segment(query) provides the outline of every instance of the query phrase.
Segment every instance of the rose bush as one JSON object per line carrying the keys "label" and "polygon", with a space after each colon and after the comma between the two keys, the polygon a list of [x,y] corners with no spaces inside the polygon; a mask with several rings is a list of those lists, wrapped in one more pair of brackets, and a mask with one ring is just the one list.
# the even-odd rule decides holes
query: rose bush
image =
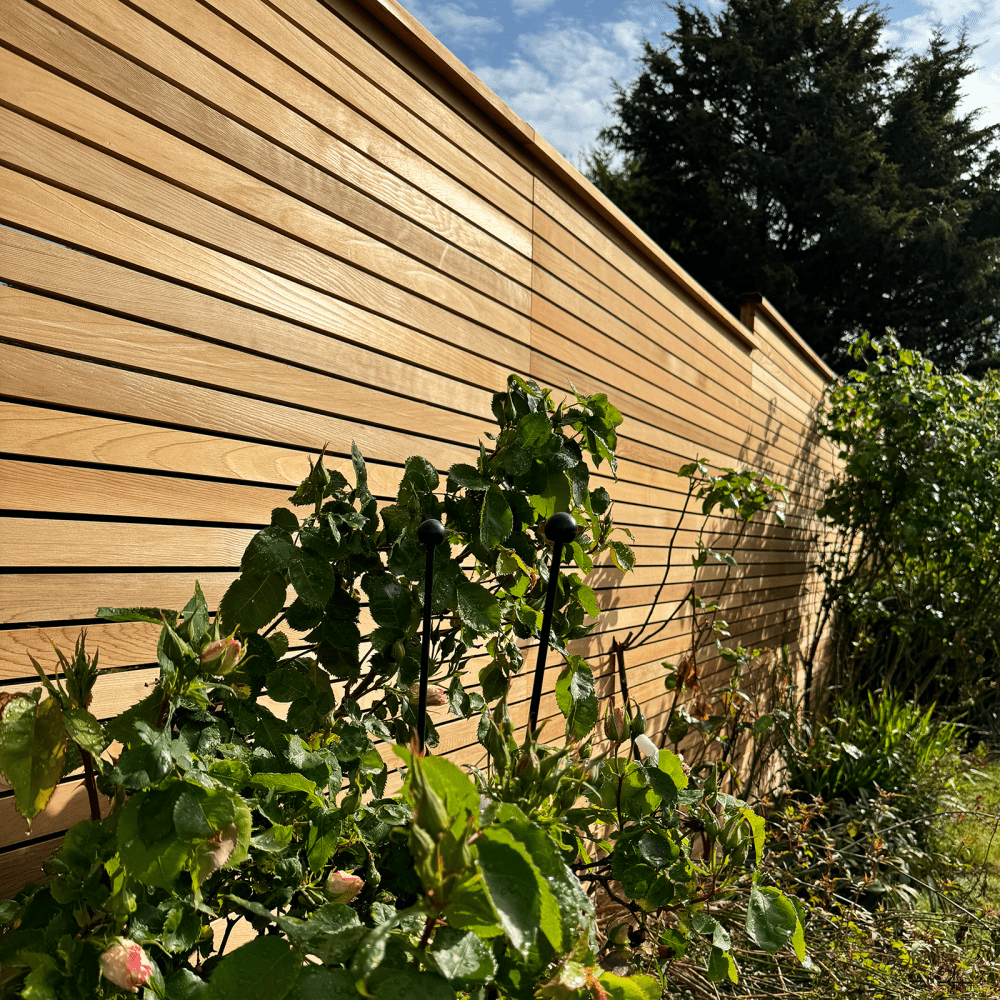
{"label": "rose bush", "polygon": [[[744,802],[721,792],[714,767],[691,770],[651,740],[637,705],[611,714],[618,741],[610,750],[596,744],[599,709],[591,667],[570,645],[591,631],[600,609],[584,577],[602,555],[629,570],[633,552],[614,534],[609,493],[590,481],[604,461],[614,473],[618,411],[600,394],[555,406],[548,392],[515,376],[492,403],[499,427],[474,464],[454,464],[443,478],[425,458],[407,459],[395,501],[381,506],[369,490],[365,462],[353,448],[354,484],[317,461],[290,501],[305,514],[278,507],[244,552],[240,572],[213,616],[198,586],[185,609],[102,608],[103,619],[160,624],[158,683],[145,699],[102,725],[87,709],[98,671],[81,638],[72,658],[59,654],[66,685],[39,672],[46,687],[8,702],[0,719],[0,768],[14,786],[16,806],[29,821],[41,811],[60,777],[83,762],[93,817],[74,826],[45,868],[51,879],[0,903],[0,995],[45,1000],[94,1000],[142,988],[144,998],[245,1000],[248,986],[276,1000],[329,996],[469,998],[656,998],[667,963],[699,935],[712,939],[706,976],[735,981],[737,970],[730,934],[719,918],[733,897],[749,900],[746,934],[758,948],[804,956],[802,908],[765,884],[762,821]],[[517,742],[508,702],[509,679],[523,667],[523,644],[537,638],[548,589],[555,588],[551,646],[565,658],[554,694],[565,732],[542,744],[539,729]],[[446,759],[412,752],[422,605],[430,601],[434,625],[430,670],[434,702],[473,727],[483,751],[482,767],[464,771]],[[602,970],[597,958],[615,928],[598,928],[589,888],[596,885],[622,899],[637,934],[629,979]],[[566,572],[550,578],[544,523],[557,511],[569,511],[584,528],[566,549]],[[435,550],[433,591],[424,594],[425,553],[416,531],[431,516],[445,522],[448,542]],[[231,930],[245,920],[257,934],[250,942],[227,952]],[[96,789],[112,799],[111,815],[101,819]],[[390,769],[403,777],[400,792],[389,795]],[[428,719],[427,746],[440,739]]]}

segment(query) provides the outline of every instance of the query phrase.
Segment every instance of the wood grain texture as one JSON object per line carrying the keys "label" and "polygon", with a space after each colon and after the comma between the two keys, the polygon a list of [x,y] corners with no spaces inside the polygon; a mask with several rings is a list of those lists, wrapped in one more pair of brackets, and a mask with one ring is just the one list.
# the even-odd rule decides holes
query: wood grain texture
{"label": "wood grain texture", "polygon": [[301,206],[294,213],[312,218],[285,221],[286,226],[307,230],[307,239],[293,238],[199,195],[188,192],[5,109],[0,109],[0,128],[11,137],[13,151],[5,157],[16,167],[32,174],[44,163],[53,184],[173,234],[183,231],[185,238],[266,271],[382,315],[404,315],[425,332],[473,318],[483,325],[521,341],[525,340],[529,291],[507,284],[514,305],[500,302],[394,251]]}
{"label": "wood grain texture", "polygon": [[134,419],[176,426],[181,420],[186,427],[257,441],[271,441],[300,450],[303,456],[320,454],[325,442],[336,442],[338,451],[354,439],[365,456],[374,455],[402,463],[409,454],[421,453],[441,469],[459,461],[468,461],[473,451],[439,439],[396,431],[243,396],[236,399],[221,390],[174,382],[131,371],[0,343],[0,366],[25,402],[58,405],[120,419]]}
{"label": "wood grain texture", "polygon": [[[29,657],[33,657],[48,673],[53,672],[57,662],[52,643],[67,653],[72,650],[81,630],[78,626],[55,626],[57,627],[0,630],[0,683],[30,679],[35,675]],[[98,652],[98,669],[109,670],[155,663],[160,627],[143,621],[92,625],[86,628],[86,647],[89,652]]]}
{"label": "wood grain texture", "polygon": [[[308,472],[310,458],[315,459],[319,450],[311,454],[290,448],[79,413],[0,401],[0,438],[8,452],[59,461],[127,467],[131,470],[176,473],[183,476],[285,484],[283,503]],[[401,474],[400,466],[367,462],[369,488],[377,498],[395,497]],[[323,463],[354,481],[354,469],[349,455],[328,448]],[[259,506],[255,508],[250,519],[255,522],[262,516]]]}
{"label": "wood grain texture", "polygon": [[[310,157],[317,166],[363,190],[382,191],[385,205],[414,203],[413,191],[425,217],[433,218],[439,213],[421,193],[447,206],[523,253],[530,253],[530,237],[526,229],[387,132],[329,92],[302,90],[295,95],[304,109],[292,111],[237,75],[130,9],[110,0],[85,4],[71,3],[57,7],[71,22],[59,21],[17,0],[5,0],[5,32],[16,48],[117,101],[184,133],[193,142],[209,150],[245,144],[255,130],[277,140],[280,145]],[[247,54],[238,42],[227,50],[230,58],[242,61],[250,81],[271,67],[267,54],[258,49]],[[258,171],[273,157],[288,163],[279,151],[252,158]],[[118,53],[76,29],[75,24],[120,48]],[[409,184],[401,186],[386,174],[394,174]],[[225,113],[221,116],[206,106],[205,101]]]}
{"label": "wood grain texture", "polygon": [[446,421],[445,435],[473,442],[485,420],[452,413],[445,418],[440,409],[418,400],[406,400],[357,381],[342,379],[333,374],[338,368],[336,344],[330,341],[324,372],[305,369],[208,342],[9,288],[0,288],[0,335],[11,341],[112,363],[127,359],[130,368],[183,382],[191,382],[270,399],[279,399],[303,409],[339,415],[368,413],[374,422],[391,427],[433,426],[433,422]]}
{"label": "wood grain texture", "polygon": [[237,572],[196,571],[185,570],[177,572],[65,573],[0,573],[0,624],[29,624],[94,619],[98,607],[155,607],[182,608],[193,594],[195,581],[199,582],[210,607],[217,607],[228,586],[236,576]]}
{"label": "wood grain texture", "polygon": [[201,527],[107,521],[76,521],[9,517],[5,525],[7,536],[0,549],[2,565],[11,569],[41,566],[56,568],[102,568],[204,566],[237,570],[243,552],[255,530],[231,530]]}
{"label": "wood grain texture", "polygon": [[62,836],[34,843],[27,846],[0,853],[0,898],[11,898],[30,881],[41,882],[45,880],[41,865],[58,850],[62,842]]}

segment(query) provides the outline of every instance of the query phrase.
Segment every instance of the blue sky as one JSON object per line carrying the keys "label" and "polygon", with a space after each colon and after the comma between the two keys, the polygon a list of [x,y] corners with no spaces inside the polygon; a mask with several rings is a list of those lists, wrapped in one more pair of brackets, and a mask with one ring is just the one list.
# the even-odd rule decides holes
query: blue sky
{"label": "blue sky", "polygon": [[[662,32],[675,26],[674,16],[663,3],[640,0],[399,0],[499,96],[569,160],[578,165],[580,152],[594,143],[598,130],[611,119],[605,105],[613,98],[612,79],[626,85],[638,74],[636,62],[644,36],[659,45]],[[981,45],[975,57],[981,68],[966,83],[966,109],[983,108],[980,124],[1000,123],[1000,0],[896,0],[885,4],[890,22],[885,37],[885,44],[909,51],[923,51],[935,24],[941,23],[950,39],[956,38],[965,18],[971,42]],[[710,12],[721,10],[722,0],[695,0],[693,5]],[[845,8],[857,7],[857,0],[847,0]]]}

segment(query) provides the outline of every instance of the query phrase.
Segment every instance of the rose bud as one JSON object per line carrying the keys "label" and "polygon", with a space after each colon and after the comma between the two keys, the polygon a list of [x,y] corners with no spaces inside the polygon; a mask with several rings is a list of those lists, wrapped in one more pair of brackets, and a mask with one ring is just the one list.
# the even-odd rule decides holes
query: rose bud
{"label": "rose bud", "polygon": [[635,738],[635,743],[640,752],[644,757],[658,760],[659,750],[651,740],[646,735],[640,735]]}
{"label": "rose bud", "polygon": [[332,873],[327,877],[324,887],[326,893],[332,902],[347,904],[360,893],[364,886],[364,880],[358,876],[341,870]]}
{"label": "rose bud", "polygon": [[613,745],[617,746],[623,742],[628,732],[625,722],[623,709],[619,707],[615,707],[606,713],[604,723],[604,731],[606,736]]}
{"label": "rose bud", "polygon": [[216,640],[210,643],[202,650],[200,658],[202,665],[207,667],[214,673],[224,676],[231,672],[235,668],[242,658],[243,652],[242,644],[232,636]]}
{"label": "rose bud", "polygon": [[102,972],[104,976],[117,986],[135,993],[148,982],[153,971],[153,967],[142,947],[134,941],[124,938],[114,944],[100,956]]}
{"label": "rose bud", "polygon": [[[439,686],[432,685],[428,685],[427,690],[427,706],[445,706],[449,703],[448,695],[445,689]],[[408,690],[411,703],[417,704],[419,700],[419,683],[414,683]]]}

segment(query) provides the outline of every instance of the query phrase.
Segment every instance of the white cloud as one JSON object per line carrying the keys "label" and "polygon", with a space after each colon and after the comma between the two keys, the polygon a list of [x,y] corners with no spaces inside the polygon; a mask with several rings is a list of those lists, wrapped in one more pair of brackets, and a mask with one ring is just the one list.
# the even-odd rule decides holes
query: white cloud
{"label": "white cloud", "polygon": [[995,0],[914,0],[913,5],[919,10],[890,24],[884,34],[886,44],[902,49],[901,55],[924,52],[936,26],[941,25],[950,43],[956,41],[964,25],[967,29],[969,43],[978,47],[972,58],[972,63],[982,68],[965,80],[963,85],[964,99],[960,107],[960,113],[967,113],[975,109],[983,110],[976,122],[980,127],[1000,123],[1000,9]]}
{"label": "white cloud", "polygon": [[528,15],[535,15],[540,13],[552,5],[556,0],[511,0],[511,5],[513,12],[518,18]]}
{"label": "white cloud", "polygon": [[597,133],[611,118],[606,106],[614,96],[612,78],[625,82],[634,78],[637,70],[635,60],[641,52],[643,34],[641,25],[634,21],[610,22],[585,28],[574,20],[555,17],[541,32],[519,35],[516,41],[514,58],[503,66],[473,65],[472,70],[512,108],[568,159],[575,162],[580,153],[596,142]]}
{"label": "white cloud", "polygon": [[471,12],[484,10],[484,8],[466,0],[444,3],[425,3],[421,0],[407,0],[406,7],[430,32],[446,43],[467,39],[482,34],[498,34],[503,32],[503,25],[499,18]]}

